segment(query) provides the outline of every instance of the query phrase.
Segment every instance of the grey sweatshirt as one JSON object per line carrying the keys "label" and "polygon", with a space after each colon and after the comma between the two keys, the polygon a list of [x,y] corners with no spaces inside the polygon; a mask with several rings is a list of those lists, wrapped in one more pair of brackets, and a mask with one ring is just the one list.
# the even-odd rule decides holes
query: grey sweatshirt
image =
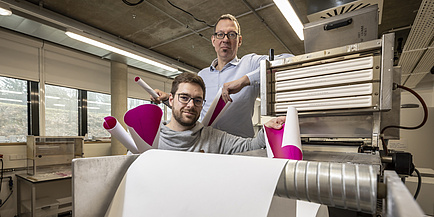
{"label": "grey sweatshirt", "polygon": [[242,138],[211,127],[204,127],[203,123],[197,122],[195,127],[190,130],[180,132],[171,130],[167,126],[163,125],[161,127],[160,134],[159,149],[182,151],[198,152],[202,151],[206,153],[213,153],[230,154],[263,148],[265,148],[265,140],[263,130],[260,130],[255,138]]}

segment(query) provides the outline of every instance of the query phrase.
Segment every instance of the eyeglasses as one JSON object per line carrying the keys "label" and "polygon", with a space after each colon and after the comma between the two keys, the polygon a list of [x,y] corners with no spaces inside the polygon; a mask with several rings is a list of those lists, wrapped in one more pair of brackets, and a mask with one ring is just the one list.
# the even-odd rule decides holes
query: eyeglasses
{"label": "eyeglasses", "polygon": [[220,32],[216,33],[214,33],[214,36],[218,39],[224,39],[224,38],[226,35],[228,39],[233,39],[237,38],[238,34],[239,33],[234,32],[230,32],[225,34],[226,33]]}
{"label": "eyeglasses", "polygon": [[180,103],[187,104],[191,101],[189,100],[193,100],[193,104],[196,106],[203,106],[203,104],[204,104],[206,100],[203,99],[198,97],[199,98],[191,98],[189,95],[180,93],[179,95],[178,93],[178,100]]}

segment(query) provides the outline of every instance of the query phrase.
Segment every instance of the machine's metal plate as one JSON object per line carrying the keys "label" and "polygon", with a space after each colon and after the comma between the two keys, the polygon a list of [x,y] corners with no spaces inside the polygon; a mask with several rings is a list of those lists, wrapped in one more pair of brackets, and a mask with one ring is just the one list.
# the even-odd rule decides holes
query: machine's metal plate
{"label": "machine's metal plate", "polygon": [[[372,6],[339,15],[306,24],[303,31],[305,37],[304,44],[306,53],[327,49],[333,47],[342,46],[348,44],[376,39],[378,34],[378,6],[373,4]],[[331,26],[341,26],[341,27],[330,29],[326,27]]]}
{"label": "machine's metal plate", "polygon": [[[376,166],[377,172],[379,175],[381,164],[381,159],[379,155],[375,155],[366,153],[355,153],[333,152],[327,152],[323,151],[319,152],[311,151],[303,151],[303,160],[308,161],[327,162],[342,163],[365,164],[372,165]],[[257,149],[259,150],[247,151],[249,152],[238,153],[237,155],[253,156],[262,157],[267,157],[266,149]]]}
{"label": "machine's metal plate", "polygon": [[115,156],[88,158],[74,159],[72,163],[73,210],[72,214],[77,217],[86,216],[104,216],[108,208],[121,180],[131,164],[140,155],[119,155]]}

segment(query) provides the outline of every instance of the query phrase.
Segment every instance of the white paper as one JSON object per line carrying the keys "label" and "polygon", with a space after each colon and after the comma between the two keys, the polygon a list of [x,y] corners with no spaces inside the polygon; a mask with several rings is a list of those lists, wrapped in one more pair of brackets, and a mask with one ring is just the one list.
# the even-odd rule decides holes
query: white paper
{"label": "white paper", "polygon": [[126,148],[132,152],[132,153],[137,154],[139,153],[138,149],[135,143],[131,137],[117,120],[116,119],[116,124],[113,128],[109,129],[106,129],[111,135],[122,143]]}
{"label": "white paper", "polygon": [[291,145],[298,147],[301,151],[301,144],[300,131],[299,124],[298,113],[295,107],[289,106],[288,107],[286,117],[284,132],[282,142],[282,147],[290,145]]}
{"label": "white paper", "polygon": [[267,156],[270,158],[280,158],[298,160],[302,160],[303,152],[302,154],[301,144],[300,131],[299,127],[298,114],[296,109],[292,106],[288,106],[287,111],[286,120],[284,125],[282,129],[277,130],[272,128],[269,128],[264,125],[264,131],[266,140]]}
{"label": "white paper", "polygon": [[[263,130],[264,134],[266,143],[266,147],[267,157],[270,158],[274,158],[274,154],[273,153],[268,139],[269,135],[267,135],[267,132],[264,128]],[[265,125],[264,126],[265,128]]]}
{"label": "white paper", "polygon": [[159,140],[160,136],[160,133],[161,123],[154,140],[153,143],[154,144],[149,144],[143,140],[133,128],[128,126],[128,129],[131,135],[131,136],[135,143],[140,154],[150,149],[154,149],[153,148],[157,149],[158,147]]}
{"label": "white paper", "polygon": [[[327,206],[316,203],[305,201],[297,200],[296,217],[328,217],[328,211]],[[321,206],[323,209],[320,210]]]}
{"label": "white paper", "polygon": [[278,179],[287,160],[240,156],[157,150],[153,149],[141,154],[129,168],[122,181],[106,214],[107,217],[163,216],[192,217],[223,217],[239,216],[260,217],[267,216]]}
{"label": "white paper", "polygon": [[202,123],[204,126],[214,126],[217,121],[221,118],[223,114],[227,109],[230,105],[231,103],[229,100],[225,105],[223,109],[222,109],[214,120],[211,124],[211,125],[209,123],[215,111],[217,105],[221,97],[222,89],[220,88],[210,107],[202,121]]}
{"label": "white paper", "polygon": [[141,138],[138,134],[132,127],[128,127],[129,133],[130,131],[131,136],[135,143],[137,147],[138,151],[138,153],[142,153],[150,149],[152,149],[152,147]]}
{"label": "white paper", "polygon": [[135,78],[137,84],[139,85],[147,91],[152,97],[156,99],[157,97],[158,99],[158,94],[144,81],[140,78],[138,77]]}

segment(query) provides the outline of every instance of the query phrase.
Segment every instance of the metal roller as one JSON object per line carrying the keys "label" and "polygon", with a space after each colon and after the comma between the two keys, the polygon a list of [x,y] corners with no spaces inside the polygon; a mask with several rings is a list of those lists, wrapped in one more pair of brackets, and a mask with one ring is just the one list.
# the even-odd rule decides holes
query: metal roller
{"label": "metal roller", "polygon": [[375,213],[376,209],[377,195],[377,176],[376,171],[372,165],[368,165],[345,163],[317,162],[307,161],[297,161],[289,160],[286,165],[279,179],[276,189],[277,196],[314,202],[334,207],[353,210],[368,213]]}

